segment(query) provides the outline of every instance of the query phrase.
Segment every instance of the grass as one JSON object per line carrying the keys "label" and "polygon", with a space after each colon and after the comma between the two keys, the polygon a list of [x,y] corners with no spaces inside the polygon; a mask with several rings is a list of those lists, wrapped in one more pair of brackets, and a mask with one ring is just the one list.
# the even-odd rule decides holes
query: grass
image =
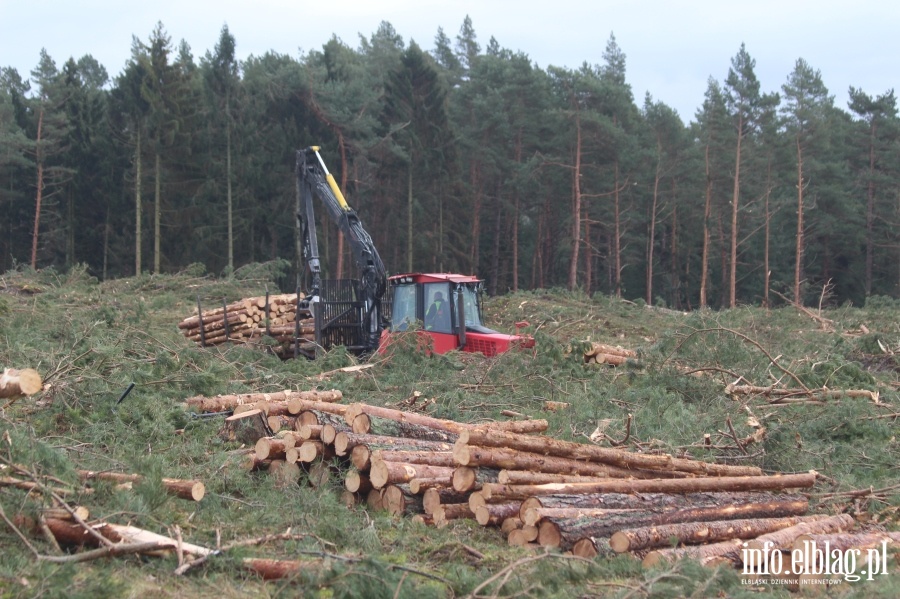
{"label": "grass", "polygon": [[[345,509],[334,493],[278,483],[235,467],[234,445],[218,439],[219,419],[191,417],[181,405],[189,395],[318,388],[339,388],[349,400],[395,407],[418,391],[432,415],[472,422],[500,418],[504,409],[548,419],[554,437],[585,441],[598,428],[610,439],[624,440],[626,416],[634,418],[626,442],[630,448],[757,465],[769,471],[819,471],[824,477],[812,496],[820,511],[843,511],[896,529],[900,494],[855,499],[824,494],[896,485],[900,452],[896,435],[900,396],[900,301],[873,297],[866,307],[839,306],[823,313],[834,323],[829,331],[793,308],[679,312],[557,290],[522,292],[487,300],[486,321],[499,330],[510,331],[523,319],[538,341],[535,351],[508,353],[492,359],[455,353],[427,358],[409,337],[373,359],[374,368],[317,379],[317,375],[356,363],[356,358],[336,349],[319,361],[285,361],[246,347],[200,349],[181,337],[175,324],[194,309],[199,296],[205,307],[274,290],[279,264],[246,267],[228,279],[211,278],[195,267],[178,274],[98,282],[77,268],[67,272],[16,270],[0,275],[0,366],[39,369],[50,388],[6,406],[0,414],[0,458],[76,486],[78,468],[143,473],[145,481],[124,492],[104,483],[72,499],[90,508],[93,517],[171,534],[177,525],[186,541],[211,546],[292,530],[293,539],[231,550],[182,576],[175,576],[176,558],[123,557],[63,565],[38,560],[8,526],[0,526],[0,597],[295,597],[463,597],[467,595],[517,597],[747,597],[759,595],[729,570],[708,570],[688,561],[649,572],[627,556],[591,561],[509,547],[500,533],[463,520],[441,530],[359,508]],[[879,391],[881,403],[845,397],[822,404],[774,406],[761,399],[733,399],[723,389],[739,377],[752,384],[821,387]],[[264,582],[240,569],[240,558],[324,558],[324,564],[290,581]],[[638,349],[639,363],[613,368],[584,365],[579,350],[588,339]],[[207,498],[196,504],[166,496],[158,480],[163,477],[201,478],[207,485]],[[8,518],[37,515],[42,499],[0,486],[0,504]],[[833,589],[840,596],[900,596],[895,575]],[[729,420],[739,438],[752,434],[751,417],[767,429],[762,440],[741,450],[728,435]],[[38,552],[50,555],[52,548],[40,537],[29,540]],[[564,411],[544,411],[547,400],[570,404]],[[768,588],[768,594],[788,596],[782,589]],[[132,381],[132,393],[116,403]],[[702,446],[707,433],[714,447]]]}

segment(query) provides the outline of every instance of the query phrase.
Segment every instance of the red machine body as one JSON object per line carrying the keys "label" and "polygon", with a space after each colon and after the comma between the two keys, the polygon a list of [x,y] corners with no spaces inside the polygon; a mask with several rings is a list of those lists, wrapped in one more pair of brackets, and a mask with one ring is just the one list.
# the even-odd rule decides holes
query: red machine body
{"label": "red machine body", "polygon": [[530,336],[518,334],[518,328],[529,323],[517,323],[517,334],[509,335],[485,327],[483,323],[482,308],[483,281],[473,276],[443,273],[408,273],[388,277],[392,295],[391,325],[382,332],[381,348],[389,345],[391,333],[407,330],[411,324],[418,323],[421,327],[420,334],[429,335],[433,352],[440,354],[455,350],[494,356],[515,348],[533,348],[536,341]]}

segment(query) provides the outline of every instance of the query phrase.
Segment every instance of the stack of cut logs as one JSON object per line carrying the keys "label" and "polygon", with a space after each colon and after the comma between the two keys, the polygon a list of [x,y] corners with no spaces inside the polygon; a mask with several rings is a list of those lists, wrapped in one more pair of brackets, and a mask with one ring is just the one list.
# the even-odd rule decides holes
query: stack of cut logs
{"label": "stack of cut logs", "polygon": [[299,340],[301,350],[310,351],[314,346],[314,327],[312,315],[307,308],[297,309],[298,294],[280,294],[243,299],[217,308],[204,310],[182,320],[178,326],[189,339],[204,346],[221,344],[230,341],[236,343],[259,343],[265,336],[277,341],[277,345],[269,345],[274,353],[282,357],[292,357],[295,339]]}
{"label": "stack of cut logs", "polygon": [[[510,544],[553,547],[585,557],[628,551],[649,565],[685,555],[708,563],[741,565],[744,543],[751,539],[773,540],[775,549],[789,550],[800,535],[836,535],[854,526],[852,517],[808,515],[808,498],[782,491],[813,487],[816,473],[765,475],[757,467],[715,464],[691,459],[564,441],[539,434],[548,428],[544,419],[470,424],[360,403],[342,404],[340,391],[283,392],[279,393],[187,399],[188,408],[209,412],[233,411],[222,428],[226,438],[257,439],[253,449],[246,450],[244,466],[249,470],[266,470],[283,482],[294,483],[303,479],[313,486],[326,488],[328,481],[343,481],[342,501],[349,506],[363,504],[441,527],[453,519],[466,518],[501,529]],[[872,539],[842,535],[843,545],[854,546]],[[900,542],[900,536],[884,533],[877,538]]]}
{"label": "stack of cut logs", "polygon": [[584,363],[608,364],[614,366],[624,365],[628,360],[635,360],[638,352],[617,346],[613,346],[594,342],[584,352]]}

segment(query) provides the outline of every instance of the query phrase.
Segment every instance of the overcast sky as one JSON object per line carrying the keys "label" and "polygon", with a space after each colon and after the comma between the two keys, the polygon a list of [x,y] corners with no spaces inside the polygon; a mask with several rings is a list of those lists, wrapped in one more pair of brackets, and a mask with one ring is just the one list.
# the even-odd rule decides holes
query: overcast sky
{"label": "overcast sky", "polygon": [[852,85],[874,96],[897,87],[900,57],[900,3],[869,0],[751,0],[738,3],[727,0],[458,0],[453,2],[428,0],[158,0],[135,2],[128,0],[0,0],[0,66],[15,67],[24,78],[37,65],[41,48],[45,48],[60,68],[68,58],[91,54],[115,77],[128,60],[133,35],[146,41],[160,20],[176,46],[183,39],[190,45],[196,61],[213,48],[225,23],[236,39],[239,59],[272,51],[297,57],[307,50],[318,49],[334,34],[354,49],[358,47],[360,34],[369,39],[381,21],[389,21],[406,43],[414,39],[424,50],[432,50],[438,26],[453,40],[467,14],[483,49],[493,36],[503,48],[526,53],[541,69],[551,65],[578,68],[582,63],[599,64],[611,33],[626,56],[627,79],[640,106],[646,92],[677,110],[685,122],[693,120],[711,76],[722,83],[742,42],[756,63],[756,73],[764,91],[779,91],[799,57],[821,72],[822,78],[839,107],[847,109],[847,88]]}

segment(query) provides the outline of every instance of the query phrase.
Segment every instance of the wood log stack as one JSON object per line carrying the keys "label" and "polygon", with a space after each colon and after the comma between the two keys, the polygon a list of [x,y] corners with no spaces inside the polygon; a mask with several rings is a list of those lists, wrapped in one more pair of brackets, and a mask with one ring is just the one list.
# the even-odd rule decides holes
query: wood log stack
{"label": "wood log stack", "polygon": [[[439,528],[463,517],[500,530],[509,544],[557,548],[584,557],[629,552],[648,566],[687,555],[707,563],[741,565],[745,543],[778,535],[778,546],[789,550],[799,535],[842,534],[854,524],[852,518],[808,515],[809,499],[790,490],[811,488],[817,473],[764,475],[758,467],[710,463],[694,459],[565,441],[541,434],[548,428],[545,420],[524,420],[471,424],[362,403],[342,404],[340,394],[295,396],[287,392],[251,401],[234,396],[227,401],[194,398],[188,403],[198,410],[233,405],[238,416],[252,412],[282,426],[278,433],[262,436],[244,456],[246,469],[266,471],[287,484],[305,480],[319,489],[342,481],[342,501],[349,506],[359,505],[417,519]],[[874,543],[868,536],[858,542]]]}
{"label": "wood log stack", "polygon": [[592,364],[606,364],[614,366],[619,366],[624,364],[629,360],[637,360],[637,351],[626,349],[619,346],[614,346],[593,342],[588,348],[584,350],[584,362]]}
{"label": "wood log stack", "polygon": [[266,296],[247,298],[215,308],[199,311],[179,322],[178,326],[187,338],[203,346],[217,345],[227,342],[250,344],[262,344],[264,337],[278,342],[273,345],[266,344],[275,353],[284,358],[293,357],[295,340],[299,340],[300,348],[310,352],[314,347],[315,338],[313,317],[309,310],[298,303],[305,296],[294,294],[275,294]]}

